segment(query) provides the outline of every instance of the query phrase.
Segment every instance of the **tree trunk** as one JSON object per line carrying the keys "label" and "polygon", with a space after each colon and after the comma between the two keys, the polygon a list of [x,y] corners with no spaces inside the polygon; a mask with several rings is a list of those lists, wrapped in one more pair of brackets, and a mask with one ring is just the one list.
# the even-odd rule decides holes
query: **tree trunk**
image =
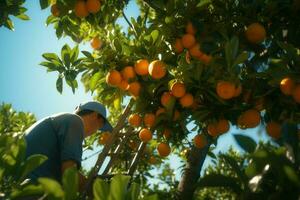
{"label": "tree trunk", "polygon": [[197,147],[192,147],[191,151],[189,153],[183,175],[182,176],[177,189],[177,194],[176,199],[179,200],[189,200],[193,199],[194,192],[196,188],[196,184],[200,176],[201,169],[209,149],[210,145],[209,143],[205,148],[201,149],[195,148]]}

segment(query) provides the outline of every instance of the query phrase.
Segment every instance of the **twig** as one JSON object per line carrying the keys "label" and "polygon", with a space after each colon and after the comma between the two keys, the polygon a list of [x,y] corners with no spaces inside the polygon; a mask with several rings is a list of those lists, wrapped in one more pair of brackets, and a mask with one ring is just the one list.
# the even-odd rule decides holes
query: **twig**
{"label": "twig", "polygon": [[136,37],[137,39],[138,37],[138,35],[133,25],[128,19],[123,10],[122,13],[122,14],[124,18],[130,27],[133,31]]}
{"label": "twig", "polygon": [[158,11],[162,13],[163,13],[167,12],[156,5],[151,2],[152,1],[147,0],[143,0],[143,2],[144,2],[150,7],[153,9]]}

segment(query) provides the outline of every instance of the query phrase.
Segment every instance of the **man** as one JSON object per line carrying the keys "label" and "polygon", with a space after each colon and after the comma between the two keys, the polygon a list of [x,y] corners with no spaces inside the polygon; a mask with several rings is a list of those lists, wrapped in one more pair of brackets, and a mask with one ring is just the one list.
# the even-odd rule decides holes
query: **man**
{"label": "man", "polygon": [[[107,120],[106,115],[106,110],[104,106],[98,102],[94,101],[89,101],[79,105],[76,109],[74,113],[61,113],[43,119],[37,122],[26,131],[25,137],[27,145],[26,155],[27,157],[34,154],[42,154],[47,156],[48,158],[44,163],[32,172],[28,177],[34,181],[35,181],[40,177],[47,177],[55,179],[60,182],[64,171],[68,168],[75,166],[79,169],[81,165],[82,149],[82,143],[84,138],[89,136],[97,131],[98,129],[102,131],[111,131],[112,127]],[[79,184],[82,189],[85,183],[85,177],[79,174]]]}

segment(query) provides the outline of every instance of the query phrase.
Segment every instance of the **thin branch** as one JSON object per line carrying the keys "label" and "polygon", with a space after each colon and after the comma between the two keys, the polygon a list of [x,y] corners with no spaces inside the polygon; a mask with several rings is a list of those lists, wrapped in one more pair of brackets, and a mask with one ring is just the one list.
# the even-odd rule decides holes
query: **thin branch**
{"label": "thin branch", "polygon": [[122,13],[122,14],[124,18],[130,27],[133,31],[136,37],[137,39],[138,37],[138,35],[133,25],[128,19],[123,10]]}
{"label": "thin branch", "polygon": [[147,0],[143,0],[143,3],[144,1],[147,5],[153,9],[158,11],[162,13],[165,13],[165,10],[162,9],[156,5],[151,2],[152,1]]}

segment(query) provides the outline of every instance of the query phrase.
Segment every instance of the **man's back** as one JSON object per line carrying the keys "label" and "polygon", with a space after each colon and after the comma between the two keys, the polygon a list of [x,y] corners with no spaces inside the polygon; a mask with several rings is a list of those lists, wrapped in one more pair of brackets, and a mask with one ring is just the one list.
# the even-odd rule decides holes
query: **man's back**
{"label": "man's back", "polygon": [[48,177],[53,178],[59,181],[61,180],[61,167],[62,161],[72,160],[78,163],[78,167],[80,165],[82,153],[82,145],[84,130],[83,123],[79,116],[74,114],[68,113],[62,113],[60,114],[54,115],[43,119],[37,122],[26,131],[26,135],[25,137],[27,145],[26,157],[35,154],[42,154],[47,156],[48,160],[31,173],[29,177],[35,181],[38,177]]}

